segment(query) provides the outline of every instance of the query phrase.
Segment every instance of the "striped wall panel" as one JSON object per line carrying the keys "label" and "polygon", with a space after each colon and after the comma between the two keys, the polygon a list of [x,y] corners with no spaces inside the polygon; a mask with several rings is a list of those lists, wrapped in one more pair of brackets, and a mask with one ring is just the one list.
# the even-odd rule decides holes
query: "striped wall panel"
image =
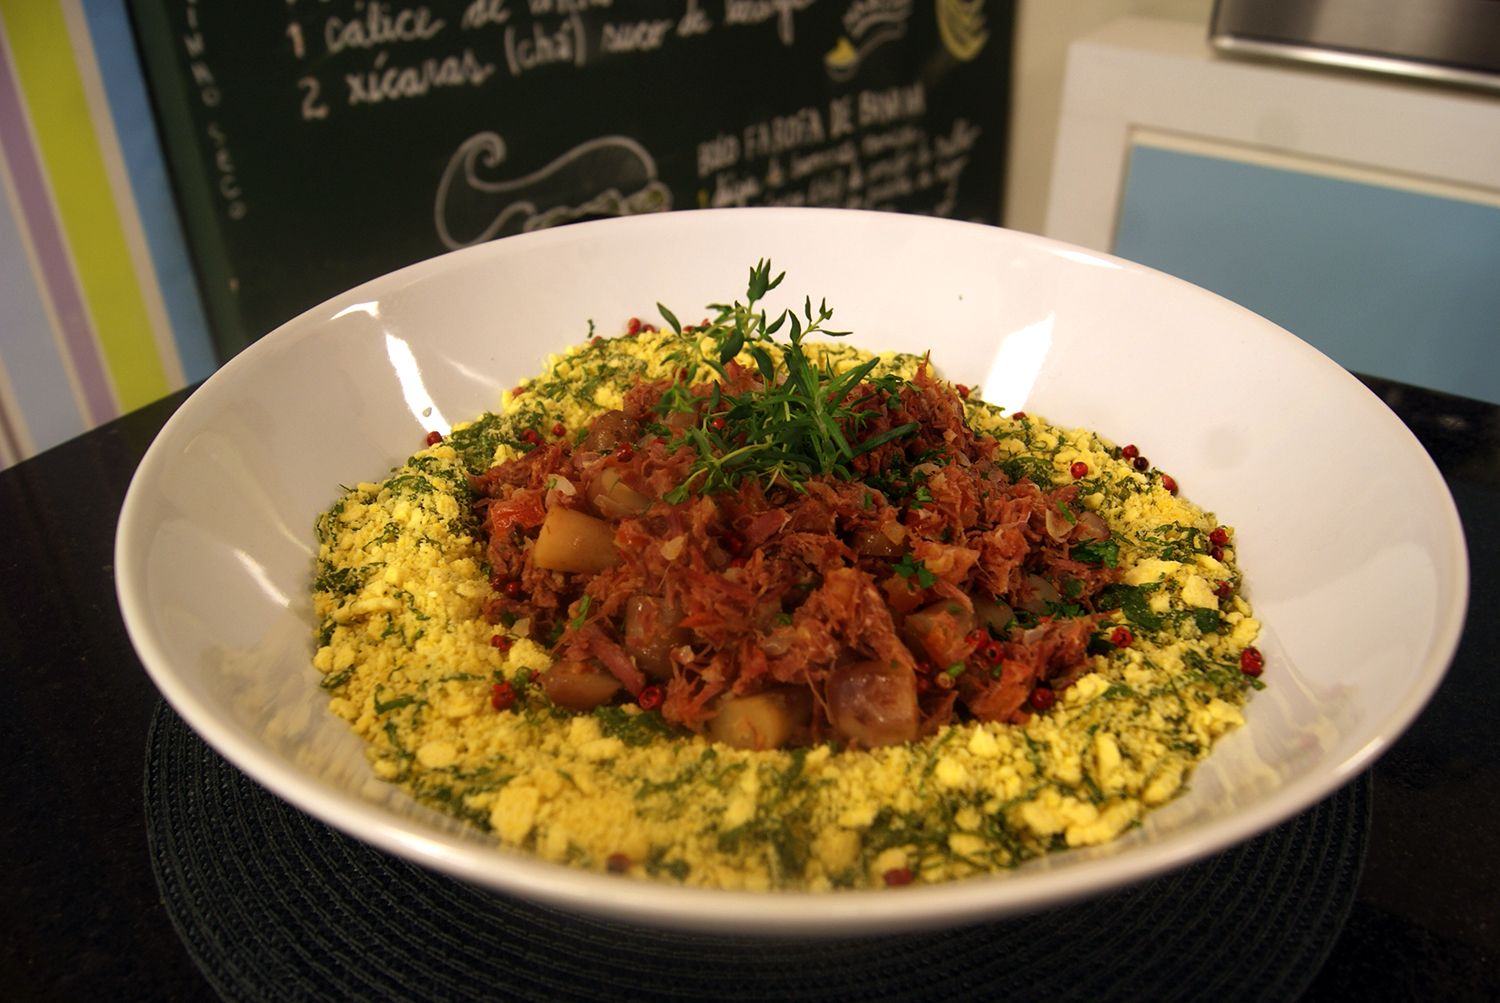
{"label": "striped wall panel", "polygon": [[123,0],[0,0],[0,464],[26,457],[208,375],[216,363],[161,154]]}

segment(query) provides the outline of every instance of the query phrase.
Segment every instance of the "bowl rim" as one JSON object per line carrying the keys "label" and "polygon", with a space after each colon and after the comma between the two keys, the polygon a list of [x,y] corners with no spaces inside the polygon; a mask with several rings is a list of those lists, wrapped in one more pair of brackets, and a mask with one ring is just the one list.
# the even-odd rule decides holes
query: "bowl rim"
{"label": "bowl rim", "polygon": [[225,726],[180,678],[161,644],[140,580],[150,543],[137,529],[146,517],[151,484],[186,432],[214,407],[215,389],[249,377],[262,354],[285,350],[349,304],[370,300],[459,265],[556,241],[579,239],[579,228],[714,226],[741,216],[806,220],[813,214],[848,213],[899,221],[880,225],[980,228],[1032,250],[1132,272],[1203,294],[1301,344],[1295,335],[1223,297],[1144,265],[1034,234],[956,220],[856,210],[759,207],[678,211],[667,214],[600,220],[527,233],[436,256],[369,280],[298,314],[252,344],[209,376],[164,424],[134,472],[117,521],[114,551],[116,594],[128,635],[150,678],[170,705],[210,747],[275,795],[339,830],[384,851],[483,887],[578,912],[649,925],[753,934],[848,935],[954,925],[1046,908],[1137,882],[1229,848],[1301,812],[1359,775],[1405,731],[1439,687],[1458,646],[1470,595],[1468,554],[1456,505],[1443,477],[1412,433],[1376,394],[1310,346],[1305,346],[1362,392],[1362,406],[1414,455],[1440,503],[1455,605],[1438,611],[1431,644],[1412,674],[1413,686],[1362,747],[1325,772],[1302,775],[1234,813],[1191,827],[1191,839],[1177,838],[1040,872],[989,875],[893,891],[869,890],[744,892],[635,881],[554,864],[520,851],[440,836],[299,772],[233,726]]}

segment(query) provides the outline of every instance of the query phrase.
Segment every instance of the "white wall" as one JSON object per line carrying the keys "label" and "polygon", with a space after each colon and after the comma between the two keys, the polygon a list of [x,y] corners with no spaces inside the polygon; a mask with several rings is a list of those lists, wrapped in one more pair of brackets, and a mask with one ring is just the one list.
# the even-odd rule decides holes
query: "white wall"
{"label": "white wall", "polygon": [[1006,184],[1005,224],[1009,227],[1035,233],[1043,232],[1068,47],[1074,41],[1117,17],[1136,14],[1200,24],[1206,48],[1212,0],[1021,0],[1018,7],[1009,151]]}
{"label": "white wall", "polygon": [[1500,303],[1492,273],[1500,254],[1500,95],[1423,83],[1391,75],[1335,71],[1290,61],[1217,58],[1198,25],[1159,18],[1125,16],[1072,44],[1054,152],[1044,235],[1140,262],[1216,292],[1278,323],[1348,369],[1474,398],[1500,402]]}

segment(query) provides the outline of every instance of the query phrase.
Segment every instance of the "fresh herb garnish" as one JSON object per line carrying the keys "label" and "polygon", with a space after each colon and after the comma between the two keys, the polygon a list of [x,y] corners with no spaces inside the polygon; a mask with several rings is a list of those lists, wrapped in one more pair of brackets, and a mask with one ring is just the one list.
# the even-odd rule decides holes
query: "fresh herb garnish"
{"label": "fresh herb garnish", "polygon": [[[852,479],[850,462],[860,455],[916,432],[919,423],[909,422],[861,439],[858,434],[868,420],[878,413],[862,406],[900,389],[900,379],[880,376],[865,382],[879,361],[874,358],[843,372],[813,362],[802,347],[806,335],[818,333],[837,338],[849,333],[824,328],[833,315],[825,300],[815,308],[807,297],[801,315],[786,309],[773,321],[756,304],[783,280],[785,272],[772,276],[770,262],[764,259],[751,269],[745,302],[710,306],[719,312],[703,332],[720,346],[704,363],[728,383],[728,364],[743,352],[750,356],[761,376],[763,385],[739,394],[728,394],[716,387],[701,422],[690,428],[679,442],[693,446],[699,456],[684,481],[664,497],[675,504],[691,494],[733,489],[748,478],[759,478],[768,486],[783,484],[796,489],[808,478],[821,475]],[[663,413],[697,406],[690,394],[668,392],[659,405]],[[682,331],[674,315],[659,304],[661,314],[674,331]],[[789,342],[779,346],[773,337],[785,326]]]}
{"label": "fresh herb garnish", "polygon": [[1141,629],[1153,631],[1160,630],[1162,626],[1162,617],[1150,609],[1148,598],[1148,588],[1144,586],[1134,586],[1122,583],[1114,583],[1101,590],[1095,601],[1096,608],[1103,610],[1118,608],[1123,612],[1128,622]]}
{"label": "fresh herb garnish", "polygon": [[638,747],[646,745],[658,739],[680,737],[682,731],[664,720],[659,713],[632,712],[620,706],[606,705],[595,709],[593,715],[599,723],[603,734],[609,737],[617,738],[627,746]]}
{"label": "fresh herb garnish", "polygon": [[1117,567],[1119,559],[1118,543],[1112,539],[1086,541],[1073,547],[1070,553],[1073,559],[1086,563],[1100,563],[1110,567]]}
{"label": "fresh herb garnish", "polygon": [[330,691],[342,687],[353,675],[355,667],[351,665],[337,672],[326,675],[320,682],[320,687]]}
{"label": "fresh herb garnish", "polygon": [[374,712],[379,715],[408,706],[416,702],[417,698],[410,694],[400,695],[390,700],[382,700],[380,694],[384,690],[383,686],[377,685],[373,700]]}
{"label": "fresh herb garnish", "polygon": [[405,493],[415,497],[422,494],[431,494],[435,490],[432,484],[426,477],[416,474],[403,474],[392,478],[385,483],[385,487],[394,493]]}
{"label": "fresh herb garnish", "polygon": [[1201,634],[1215,633],[1222,628],[1222,616],[1217,610],[1208,608],[1194,609],[1192,615],[1195,624]]}
{"label": "fresh herb garnish", "polygon": [[586,621],[590,609],[592,604],[592,597],[585,592],[578,604],[578,613],[569,621],[569,627],[576,631],[581,629]]}
{"label": "fresh herb garnish", "polygon": [[510,422],[499,415],[488,413],[469,425],[454,430],[448,435],[447,443],[458,454],[459,461],[465,470],[474,474],[482,473],[492,465],[496,451],[500,445],[510,441]]}
{"label": "fresh herb garnish", "polygon": [[916,559],[908,553],[903,555],[893,566],[893,570],[900,576],[913,581],[920,588],[930,588],[936,581],[936,575],[928,569],[922,559]]}
{"label": "fresh herb garnish", "polygon": [[999,464],[1010,482],[1017,483],[1027,478],[1040,487],[1049,487],[1053,482],[1053,469],[1049,459],[1029,453],[1012,457]]}
{"label": "fresh herb garnish", "polygon": [[1146,530],[1137,531],[1135,535],[1142,548],[1163,560],[1182,562],[1190,561],[1195,554],[1207,553],[1209,548],[1207,533],[1195,527],[1172,522],[1162,524]]}
{"label": "fresh herb garnish", "polygon": [[313,591],[330,593],[336,596],[347,596],[357,594],[363,588],[366,577],[366,569],[362,567],[344,566],[337,566],[326,559],[319,559],[319,571],[313,582]]}

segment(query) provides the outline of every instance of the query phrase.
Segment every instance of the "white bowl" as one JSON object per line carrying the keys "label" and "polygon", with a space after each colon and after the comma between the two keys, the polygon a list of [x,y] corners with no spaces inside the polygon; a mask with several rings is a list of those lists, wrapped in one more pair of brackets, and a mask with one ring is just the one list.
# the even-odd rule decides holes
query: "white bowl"
{"label": "white bowl", "polygon": [[[1457,643],[1467,602],[1467,559],[1458,517],[1444,483],[1416,439],[1360,382],[1286,331],[1204,290],[1121,260],[998,228],[920,217],[848,211],[748,209],[677,213],[593,222],[521,235],[446,255],[369,282],[285,324],[224,366],[169,421],[139,467],[122,511],[115,554],[119,600],[132,641],[161,693],[207,742],[262,785],[316,817],[383,850],[472,882],[572,910],[693,929],[846,934],[968,922],[1043,907],[1147,877],[1231,846],[1309,807],[1355,777],[1395,740],[1439,684]],[[346,484],[376,479],[420,447],[424,434],[496,407],[502,389],[540,370],[545,354],[586,338],[589,320],[613,333],[631,316],[655,317],[658,300],[686,319],[705,304],[742,297],[749,266],[763,256],[788,273],[774,305],[824,297],[863,348],[927,351],[951,380],[979,385],[988,400],[1139,445],[1189,498],[1234,526],[1248,596],[1263,622],[1267,688],[1250,701],[1247,726],[1227,737],[1193,776],[1190,791],[1108,846],[1053,855],[996,876],[896,891],[762,894],[688,889],[583,872],[511,851],[373,779],[349,725],[329,712],[311,661],[314,626],[308,593],[314,553],[313,521]]]}

